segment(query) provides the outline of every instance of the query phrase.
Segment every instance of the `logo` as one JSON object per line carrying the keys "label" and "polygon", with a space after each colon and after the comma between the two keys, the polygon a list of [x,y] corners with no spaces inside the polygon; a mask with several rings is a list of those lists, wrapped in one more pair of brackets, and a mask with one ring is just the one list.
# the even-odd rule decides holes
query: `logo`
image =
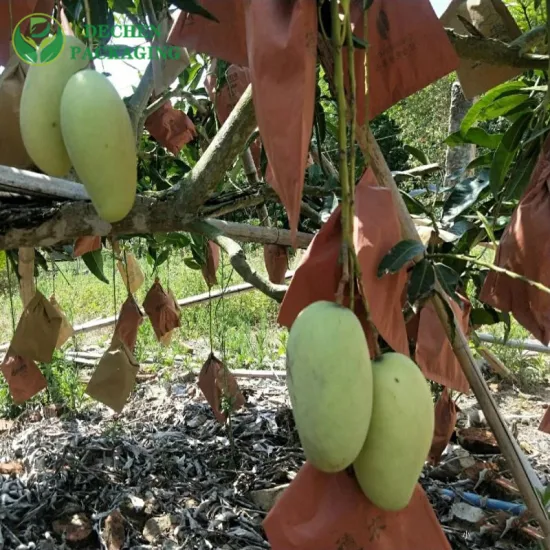
{"label": "logo", "polygon": [[33,13],[20,20],[13,32],[12,39],[13,48],[17,56],[24,62],[30,65],[44,65],[49,63],[56,59],[62,51],[65,43],[65,38],[58,21],[49,15],[42,13]]}

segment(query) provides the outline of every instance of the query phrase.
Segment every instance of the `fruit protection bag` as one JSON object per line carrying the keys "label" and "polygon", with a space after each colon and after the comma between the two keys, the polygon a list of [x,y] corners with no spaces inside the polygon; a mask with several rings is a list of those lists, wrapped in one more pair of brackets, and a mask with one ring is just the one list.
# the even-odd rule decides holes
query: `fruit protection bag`
{"label": "fruit protection bag", "polygon": [[24,310],[17,326],[11,343],[11,347],[15,354],[30,360],[47,363],[51,361],[57,343],[62,322],[62,318],[55,307],[37,290],[34,296]]}
{"label": "fruit protection bag", "polygon": [[285,275],[288,268],[288,258],[287,247],[276,244],[268,244],[263,247],[264,260],[270,281],[275,284],[283,284],[285,280]]}
{"label": "fruit protection bag", "polygon": [[[356,203],[354,225],[354,242],[361,268],[363,285],[368,301],[373,322],[384,339],[394,350],[409,356],[406,329],[401,307],[401,296],[407,281],[406,270],[379,278],[377,272],[380,261],[390,249],[400,241],[400,227],[396,211],[390,191],[377,185],[374,174],[368,169],[356,188]],[[338,207],[313,239],[293,277],[280,308],[278,318],[279,324],[290,328],[300,311],[315,301],[322,300],[334,301],[342,271],[340,260],[341,240],[340,206]]]}
{"label": "fruit protection bag", "polygon": [[56,344],[57,349],[61,348],[66,342],[69,338],[73,336],[74,330],[72,326],[69,322],[66,316],[62,310],[56,299],[53,294],[50,298],[50,302],[57,312],[61,317],[61,324],[58,337]]}
{"label": "fruit protection bag", "polygon": [[32,360],[26,359],[18,355],[10,348],[5,356],[0,368],[6,380],[11,396],[16,404],[20,404],[31,398],[47,387],[47,384],[44,376],[37,366]]}
{"label": "fruit protection bag", "polygon": [[139,366],[126,344],[115,335],[109,348],[103,355],[86,388],[86,393],[94,399],[113,409],[117,413],[121,412],[134,386]]}
{"label": "fruit protection bag", "polygon": [[548,434],[550,434],[550,407],[548,407],[539,426],[539,430]]}
{"label": "fruit protection bag", "polygon": [[144,281],[144,274],[138,262],[133,253],[129,252],[125,252],[125,262],[118,260],[117,263],[117,267],[125,286],[130,294],[135,294],[141,287]]}
{"label": "fruit protection bag", "polygon": [[180,327],[180,322],[179,309],[173,297],[163,289],[158,278],[156,278],[154,283],[148,292],[143,303],[143,307],[152,324],[156,336],[159,341],[164,336],[175,328]]}
{"label": "fruit protection bag", "polygon": [[102,247],[101,236],[87,236],[77,238],[73,247],[73,257],[75,258],[83,255],[89,252],[101,249]]}
{"label": "fruit protection bag", "polygon": [[273,550],[452,550],[422,488],[418,484],[408,507],[398,512],[384,512],[373,505],[363,494],[353,475],[346,471],[335,474],[327,474],[316,469],[306,462],[290,485],[279,498],[263,522],[263,526]]}
{"label": "fruit protection bag", "polygon": [[201,369],[199,376],[198,385],[210,405],[217,420],[222,424],[226,422],[226,414],[222,409],[222,400],[224,396],[232,400],[232,411],[238,410],[245,404],[245,400],[238,386],[236,379],[226,366],[211,353]]}
{"label": "fruit protection bag", "polygon": [[453,433],[457,418],[457,406],[451,398],[448,388],[444,388],[434,408],[435,421],[434,434],[431,447],[429,453],[430,462],[434,465],[438,464],[443,453]]}
{"label": "fruit protection bag", "polygon": [[[161,337],[159,340],[162,346],[167,347],[170,345],[175,329],[172,329]],[[168,292],[169,296],[172,298],[174,306],[179,315],[181,309],[179,305],[175,296],[169,287]]]}
{"label": "fruit protection bag", "polygon": [[139,328],[144,319],[144,315],[132,295],[128,295],[128,296],[121,308],[120,313],[115,328],[114,335],[124,343],[132,353],[134,352]]}
{"label": "fruit protection bag", "polygon": [[[550,218],[548,214],[550,210],[550,138],[547,139],[531,175],[530,183],[513,213],[511,219],[500,240],[494,263],[499,266],[550,287]],[[546,345],[550,342],[550,295],[520,280],[512,279],[506,275],[490,271],[486,278],[480,294],[480,300],[502,311],[513,313],[518,322],[534,335],[539,341]]]}
{"label": "fruit protection bag", "polygon": [[212,241],[208,241],[205,249],[206,257],[206,264],[201,267],[203,277],[208,287],[211,288],[217,284],[217,278],[216,273],[218,268],[220,257],[220,250],[218,245]]}

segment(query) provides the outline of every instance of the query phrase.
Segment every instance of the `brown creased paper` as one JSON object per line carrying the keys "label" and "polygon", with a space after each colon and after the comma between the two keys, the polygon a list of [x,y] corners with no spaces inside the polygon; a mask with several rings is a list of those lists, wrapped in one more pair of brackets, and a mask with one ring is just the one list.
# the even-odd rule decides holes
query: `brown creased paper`
{"label": "brown creased paper", "polygon": [[157,277],[154,283],[148,292],[143,303],[143,307],[152,324],[156,336],[159,341],[168,333],[180,326],[180,315],[179,308],[172,295],[164,291]]}
{"label": "brown creased paper", "polygon": [[45,378],[35,363],[31,360],[23,358],[14,353],[13,349],[9,349],[0,367],[8,385],[11,396],[16,404],[20,404],[26,401],[47,387],[47,383]]}
{"label": "brown creased paper", "polygon": [[197,133],[195,126],[191,120],[185,112],[174,108],[168,99],[160,108],[155,111],[146,119],[145,128],[157,142],[169,150],[172,154],[177,155],[185,145],[191,141],[196,137]]}
{"label": "brown creased paper", "polygon": [[238,384],[234,376],[227,367],[212,354],[210,354],[200,371],[199,376],[198,385],[210,405],[217,420],[223,424],[226,420],[226,415],[222,408],[222,400],[224,396],[229,397],[232,401],[232,411],[238,410],[245,404],[245,400],[238,386]]}
{"label": "brown creased paper", "polygon": [[139,328],[144,320],[144,315],[132,295],[129,295],[123,304],[114,330],[114,336],[121,340],[133,354],[135,347]]}
{"label": "brown creased paper", "polygon": [[285,281],[285,275],[288,268],[288,256],[287,247],[276,244],[268,244],[263,247],[264,260],[270,281],[275,284],[283,284]]}
{"label": "brown creased paper", "polygon": [[[354,241],[362,273],[362,280],[370,308],[373,322],[384,339],[395,351],[409,355],[406,329],[401,307],[401,296],[407,280],[406,271],[378,278],[377,269],[380,261],[391,248],[401,240],[399,221],[390,191],[377,185],[374,175],[370,170],[365,173],[356,189],[356,201],[354,231]],[[322,300],[334,301],[342,271],[339,261],[341,242],[340,206],[338,207],[314,238],[303,257],[302,261],[295,273],[280,308],[278,322],[289,329],[300,311],[315,301]]]}
{"label": "brown creased paper", "polygon": [[418,483],[408,506],[399,512],[384,512],[373,505],[362,493],[355,478],[346,471],[334,474],[322,473],[306,462],[290,485],[279,498],[263,522],[263,526],[273,550],[452,550],[424,491]]}
{"label": "brown creased paper", "polygon": [[73,248],[73,258],[79,257],[89,252],[101,249],[102,247],[101,236],[87,236],[85,237],[79,237],[75,242]]}
{"label": "brown creased paper", "polygon": [[115,412],[120,413],[127,401],[134,387],[139,365],[126,345],[118,337],[114,336],[109,348],[103,355],[86,388],[86,392],[89,396],[114,410]]}
{"label": "brown creased paper", "polygon": [[[500,240],[494,264],[550,287],[550,188],[550,139],[547,139],[532,174],[530,182],[511,218]],[[513,279],[506,275],[490,271],[487,276],[480,294],[480,300],[502,311],[511,312],[520,324],[533,334],[544,346],[550,343],[550,295],[522,281]]]}
{"label": "brown creased paper", "polygon": [[[428,303],[421,309],[415,355],[415,360],[427,378],[448,388],[464,393],[469,393],[470,386],[455,355],[435,310],[432,304]],[[464,333],[469,335],[469,317],[471,310],[471,303],[460,296],[462,305],[457,304],[454,300],[449,299],[450,304],[457,318]]]}
{"label": "brown creased paper", "polygon": [[0,119],[2,123],[0,130],[0,165],[10,166],[21,169],[29,169],[33,163],[26,150],[22,139],[20,127],[20,102],[26,75],[26,66],[16,55],[12,55],[0,77]]}
{"label": "brown creased paper", "polygon": [[550,406],[549,406],[546,411],[544,415],[538,428],[541,431],[545,433],[550,434]]}
{"label": "brown creased paper", "polygon": [[435,423],[434,428],[434,434],[431,447],[429,453],[429,459],[432,465],[437,465],[443,453],[449,442],[454,430],[457,418],[457,414],[458,408],[452,399],[448,388],[444,388],[434,408]]}
{"label": "brown creased paper", "polygon": [[[167,347],[170,345],[175,329],[172,329],[160,338],[159,342],[160,342],[162,346]],[[181,309],[173,292],[169,287],[168,294],[173,301],[173,305],[178,313],[179,316]]]}
{"label": "brown creased paper", "polygon": [[216,273],[219,265],[220,255],[219,245],[209,240],[206,246],[206,264],[201,267],[203,277],[208,287],[211,288],[217,284],[217,278]]}
{"label": "brown creased paper", "polygon": [[145,278],[142,270],[138,262],[133,253],[127,251],[125,255],[126,264],[120,260],[117,261],[117,267],[124,284],[130,294],[135,294],[142,286]]}
{"label": "brown creased paper", "polygon": [[62,318],[53,305],[37,290],[35,295],[24,310],[15,331],[11,344],[14,353],[30,360],[47,363],[51,361],[58,339],[62,321]]}
{"label": "brown creased paper", "polygon": [[73,336],[74,330],[72,326],[69,322],[66,316],[62,310],[56,299],[53,294],[50,298],[50,302],[57,312],[61,317],[61,324],[58,337],[56,344],[56,349],[60,349],[67,341],[67,340]]}
{"label": "brown creased paper", "polygon": [[[452,29],[459,34],[467,36],[471,34],[458,16],[460,16],[470,23],[485,37],[497,39],[508,43],[522,35],[520,29],[504,3],[500,0],[453,0],[440,19],[444,26]],[[503,66],[497,66],[461,57],[457,71],[457,75],[465,97],[471,99],[482,94],[500,84],[516,77],[523,73],[521,69]]]}

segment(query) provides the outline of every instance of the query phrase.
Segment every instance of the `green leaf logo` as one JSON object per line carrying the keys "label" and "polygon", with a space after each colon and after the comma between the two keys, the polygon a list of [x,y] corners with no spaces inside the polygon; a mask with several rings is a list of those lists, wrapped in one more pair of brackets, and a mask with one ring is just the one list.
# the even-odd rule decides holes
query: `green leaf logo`
{"label": "green leaf logo", "polygon": [[20,20],[13,32],[12,37],[12,45],[15,52],[22,61],[30,65],[44,65],[51,62],[57,58],[62,51],[64,46],[65,40],[61,27],[58,21],[47,14],[41,13],[33,13]]}

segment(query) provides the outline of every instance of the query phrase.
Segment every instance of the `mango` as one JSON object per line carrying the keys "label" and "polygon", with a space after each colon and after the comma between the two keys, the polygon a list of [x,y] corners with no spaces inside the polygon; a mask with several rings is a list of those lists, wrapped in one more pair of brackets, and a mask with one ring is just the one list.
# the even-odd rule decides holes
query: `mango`
{"label": "mango", "polygon": [[71,163],[63,141],[60,125],[60,104],[63,91],[70,77],[89,63],[79,55],[72,56],[72,47],[79,47],[83,52],[86,47],[80,40],[71,36],[66,36],[62,52],[51,62],[45,65],[29,66],[21,97],[20,108],[20,124],[22,140],[29,155],[38,168],[48,175],[56,177],[66,176],[70,171]]}
{"label": "mango", "polygon": [[110,224],[125,218],[134,205],[137,183],[137,156],[135,139],[130,118],[125,105],[116,89],[105,75],[90,69],[72,75],[66,86],[61,99],[61,128],[63,137],[70,159],[79,178],[84,185],[99,216]]}
{"label": "mango", "polygon": [[369,427],[372,408],[373,382],[370,355],[364,331],[356,315],[349,309],[328,301],[318,301],[309,305],[297,316],[290,330],[286,350],[287,385],[297,430],[307,460],[315,467],[324,472],[331,473],[343,470],[352,464],[363,446]]}
{"label": "mango", "polygon": [[418,366],[410,358],[398,353],[387,353],[372,363],[373,377],[373,403],[372,416],[368,434],[363,447],[353,465],[357,480],[363,492],[374,505],[385,511],[397,511],[406,507],[410,501],[430,448],[434,431],[434,416],[433,401],[428,383]]}

